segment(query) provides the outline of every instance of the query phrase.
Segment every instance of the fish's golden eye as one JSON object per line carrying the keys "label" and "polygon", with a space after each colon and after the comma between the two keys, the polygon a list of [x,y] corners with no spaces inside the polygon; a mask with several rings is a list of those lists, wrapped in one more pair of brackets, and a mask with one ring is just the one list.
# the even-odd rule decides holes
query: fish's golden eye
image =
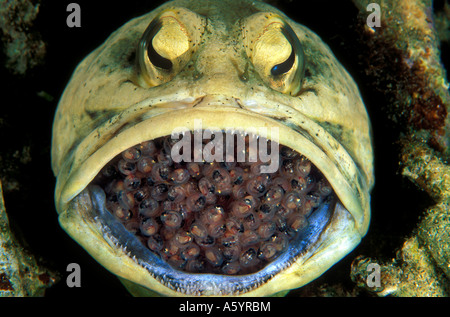
{"label": "fish's golden eye", "polygon": [[144,33],[139,44],[137,53],[138,75],[139,84],[144,87],[151,87],[160,85],[173,79],[184,67],[188,62],[194,52],[194,48],[199,41],[204,29],[205,19],[199,15],[189,10],[182,8],[172,8],[164,11],[156,17],[151,22]]}
{"label": "fish's golden eye", "polygon": [[271,13],[259,12],[247,18],[243,21],[243,34],[246,52],[255,69],[264,82],[274,89],[283,93],[295,95],[300,91],[305,67],[305,59],[301,43],[292,28],[279,16]]}

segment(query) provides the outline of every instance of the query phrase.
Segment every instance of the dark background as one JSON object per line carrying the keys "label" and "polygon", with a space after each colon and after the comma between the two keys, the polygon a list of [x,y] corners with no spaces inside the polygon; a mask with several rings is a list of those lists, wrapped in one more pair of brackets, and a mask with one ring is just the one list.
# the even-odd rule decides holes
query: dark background
{"label": "dark background", "polygon": [[[59,227],[53,200],[55,181],[50,164],[51,132],[54,112],[58,101],[77,64],[89,53],[98,46],[115,30],[131,19],[154,9],[164,1],[95,1],[43,1],[34,27],[41,35],[46,44],[47,51],[44,62],[24,75],[15,75],[4,67],[5,56],[2,52],[0,68],[2,99],[0,105],[0,154],[2,158],[0,169],[7,211],[14,231],[23,238],[29,249],[44,265],[60,273],[61,281],[47,291],[46,296],[107,296],[128,295],[117,279],[98,264]],[[332,49],[338,59],[351,74],[359,86],[373,125],[375,157],[376,185],[372,193],[372,219],[368,234],[357,248],[307,288],[290,292],[291,296],[316,294],[314,289],[326,285],[338,291],[337,295],[370,295],[361,291],[355,291],[355,285],[350,279],[350,265],[353,259],[359,255],[389,259],[395,257],[395,252],[414,228],[422,212],[431,202],[426,195],[399,175],[397,138],[401,129],[392,124],[383,110],[386,105],[385,96],[373,90],[370,79],[366,75],[361,60],[367,48],[359,41],[361,37],[356,27],[358,12],[350,1],[303,1],[301,6],[298,2],[279,0],[275,5],[291,18],[307,26],[319,35]],[[81,266],[81,288],[70,288],[66,286],[66,266],[73,261]],[[66,26],[67,6],[71,2],[77,2],[81,7],[81,28],[70,28]],[[40,91],[46,92],[53,100],[37,96]],[[442,6],[443,1],[436,1],[434,6]]]}

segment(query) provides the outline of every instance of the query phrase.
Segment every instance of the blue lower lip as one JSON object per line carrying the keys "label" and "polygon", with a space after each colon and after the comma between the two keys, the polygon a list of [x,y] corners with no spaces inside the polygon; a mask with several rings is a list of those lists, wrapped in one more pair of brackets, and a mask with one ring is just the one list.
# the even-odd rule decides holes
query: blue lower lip
{"label": "blue lower lip", "polygon": [[103,236],[109,240],[115,241],[116,245],[121,247],[130,257],[135,259],[138,264],[147,269],[149,273],[167,287],[193,295],[212,294],[236,294],[245,292],[255,288],[256,286],[266,282],[278,273],[293,263],[296,258],[315,243],[327,225],[329,221],[336,202],[334,198],[330,198],[319,206],[308,218],[309,226],[302,230],[290,244],[287,250],[273,261],[256,273],[243,275],[195,274],[176,270],[142,244],[135,235],[128,231],[105,207],[105,194],[99,186],[89,186],[90,196],[93,203],[92,215],[95,221],[100,224]]}

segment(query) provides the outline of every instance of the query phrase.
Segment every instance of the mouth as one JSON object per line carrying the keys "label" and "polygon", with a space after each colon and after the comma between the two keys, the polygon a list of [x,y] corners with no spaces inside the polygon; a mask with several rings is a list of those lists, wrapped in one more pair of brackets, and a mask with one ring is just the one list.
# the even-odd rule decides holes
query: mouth
{"label": "mouth", "polygon": [[[105,239],[124,252],[164,286],[186,295],[238,295],[259,287],[290,266],[302,255],[317,248],[319,238],[329,224],[339,200],[326,178],[308,158],[288,147],[252,134],[238,133],[233,136],[233,147],[214,137],[203,139],[200,144],[189,143],[189,148],[180,149],[180,143],[169,135],[138,144],[125,150],[109,162],[74,201],[86,200],[90,217],[96,224]],[[266,157],[251,154],[253,143],[267,150]],[[201,153],[210,153],[214,159],[198,158],[199,144]],[[193,132],[187,132],[190,140],[196,139]],[[173,156],[175,152],[184,158],[180,159]]]}

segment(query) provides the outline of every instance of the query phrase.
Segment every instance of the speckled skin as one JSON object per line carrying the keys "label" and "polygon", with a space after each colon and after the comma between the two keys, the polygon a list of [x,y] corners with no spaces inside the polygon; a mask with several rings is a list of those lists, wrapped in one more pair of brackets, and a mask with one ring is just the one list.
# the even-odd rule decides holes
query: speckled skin
{"label": "speckled skin", "polygon": [[[130,258],[125,250],[103,236],[99,229],[100,224],[89,217],[89,199],[84,189],[106,163],[123,150],[143,141],[170,134],[175,127],[194,128],[194,119],[201,119],[204,127],[245,129],[251,127],[279,127],[279,142],[305,155],[318,167],[329,181],[343,205],[336,213],[326,231],[314,247],[300,257],[290,266],[261,285],[236,293],[221,290],[219,286],[201,291],[201,295],[233,295],[240,294],[252,296],[269,295],[304,285],[321,274],[356,246],[367,231],[370,217],[370,190],[373,185],[373,156],[371,144],[369,119],[355,83],[334,57],[328,47],[309,29],[290,20],[285,15],[269,5],[253,1],[172,1],[139,18],[132,20],[115,32],[78,66],[59,103],[53,127],[52,166],[57,179],[55,199],[61,225],[76,240],[99,262],[118,276],[161,294],[177,296],[184,293],[169,288]],[[142,74],[137,72],[134,60],[139,40],[152,19],[169,7],[183,7],[202,15],[207,22],[200,35],[201,41],[186,66],[168,82],[151,88],[142,84]],[[256,71],[246,53],[246,43],[242,37],[244,19],[259,11],[277,14],[292,27],[302,44],[306,59],[306,70],[302,90],[294,96],[276,91],[267,84]],[[195,30],[194,26],[186,25],[187,29]]]}

